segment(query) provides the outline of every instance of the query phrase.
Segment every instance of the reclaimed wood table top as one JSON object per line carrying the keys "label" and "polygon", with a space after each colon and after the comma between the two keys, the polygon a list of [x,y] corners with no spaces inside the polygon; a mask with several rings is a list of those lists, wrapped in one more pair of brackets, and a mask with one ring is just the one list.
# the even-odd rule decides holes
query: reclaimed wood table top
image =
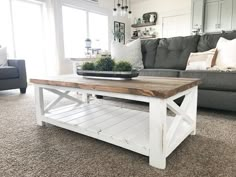
{"label": "reclaimed wood table top", "polygon": [[47,85],[52,86],[77,88],[87,90],[92,90],[109,92],[126,94],[130,94],[144,96],[156,97],[161,98],[168,98],[175,95],[180,92],[184,91],[200,84],[202,82],[198,79],[190,78],[181,78],[159,77],[149,77],[143,76],[135,78],[131,80],[116,80],[98,79],[84,78],[80,76],[72,75],[61,75],[59,76],[30,79],[30,82],[34,84]]}

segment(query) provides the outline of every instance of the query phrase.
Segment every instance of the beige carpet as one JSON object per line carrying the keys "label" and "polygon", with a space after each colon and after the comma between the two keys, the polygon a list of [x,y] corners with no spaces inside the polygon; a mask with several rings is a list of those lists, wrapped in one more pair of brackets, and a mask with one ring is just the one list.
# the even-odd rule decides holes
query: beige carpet
{"label": "beige carpet", "polygon": [[[147,157],[138,154],[94,139],[55,127],[38,127],[35,122],[35,110],[33,92],[31,87],[25,96],[17,93],[20,91],[8,91],[0,92],[0,177],[93,177],[111,177],[115,176],[124,177],[203,177],[236,177],[236,113],[222,112],[208,110],[199,110],[198,115],[197,130],[197,135],[188,137],[167,159],[167,166],[166,170],[159,170],[149,166]],[[127,106],[137,109],[147,109],[147,105],[127,102]],[[48,98],[52,97],[49,94]]]}

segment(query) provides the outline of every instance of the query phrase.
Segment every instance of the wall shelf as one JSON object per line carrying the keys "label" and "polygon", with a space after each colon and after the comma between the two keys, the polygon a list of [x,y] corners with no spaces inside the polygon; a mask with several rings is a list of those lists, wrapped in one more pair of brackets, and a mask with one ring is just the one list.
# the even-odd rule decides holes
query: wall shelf
{"label": "wall shelf", "polygon": [[154,36],[150,36],[136,37],[132,36],[131,39],[135,39],[134,40],[139,38],[143,40],[148,39],[155,39],[156,37],[156,35],[152,35]]}
{"label": "wall shelf", "polygon": [[131,27],[136,28],[144,27],[151,26],[155,26],[156,25],[155,21],[154,23],[148,23],[136,24],[132,24]]}

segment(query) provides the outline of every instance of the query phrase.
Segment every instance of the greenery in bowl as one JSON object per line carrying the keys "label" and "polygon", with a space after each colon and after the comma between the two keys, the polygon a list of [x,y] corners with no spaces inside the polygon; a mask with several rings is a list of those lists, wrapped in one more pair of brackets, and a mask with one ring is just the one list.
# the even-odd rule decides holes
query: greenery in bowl
{"label": "greenery in bowl", "polygon": [[108,71],[123,72],[127,72],[132,71],[132,66],[129,62],[125,61],[120,61],[116,63],[111,57],[103,57],[99,59],[94,63],[90,62],[87,62],[82,65],[82,70],[99,71]]}
{"label": "greenery in bowl", "polygon": [[112,59],[108,57],[106,58],[100,58],[100,59],[96,61],[95,66],[95,70],[98,71],[112,71],[115,65],[114,59],[113,61]]}
{"label": "greenery in bowl", "polygon": [[124,71],[128,72],[126,71],[132,71],[132,66],[129,62],[125,61],[121,61],[117,63],[116,62],[114,69],[114,71],[126,72]]}
{"label": "greenery in bowl", "polygon": [[91,62],[87,62],[82,65],[82,70],[93,70],[91,71],[95,70],[95,64]]}

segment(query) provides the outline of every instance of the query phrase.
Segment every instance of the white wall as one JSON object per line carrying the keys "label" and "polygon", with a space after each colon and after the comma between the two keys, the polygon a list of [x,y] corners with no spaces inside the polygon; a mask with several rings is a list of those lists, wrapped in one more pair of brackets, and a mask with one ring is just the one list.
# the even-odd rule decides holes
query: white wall
{"label": "white wall", "polygon": [[185,35],[189,35],[191,30],[190,31],[191,13],[191,0],[132,0],[132,6],[133,16],[132,23],[134,22],[134,18],[138,18],[142,17],[143,14],[149,12],[156,12],[158,13],[158,17],[157,26],[155,27],[158,33],[158,37],[162,37],[162,21],[163,17],[182,15],[184,15],[190,17],[186,19],[183,23],[185,24],[185,28],[188,28],[189,33]]}

